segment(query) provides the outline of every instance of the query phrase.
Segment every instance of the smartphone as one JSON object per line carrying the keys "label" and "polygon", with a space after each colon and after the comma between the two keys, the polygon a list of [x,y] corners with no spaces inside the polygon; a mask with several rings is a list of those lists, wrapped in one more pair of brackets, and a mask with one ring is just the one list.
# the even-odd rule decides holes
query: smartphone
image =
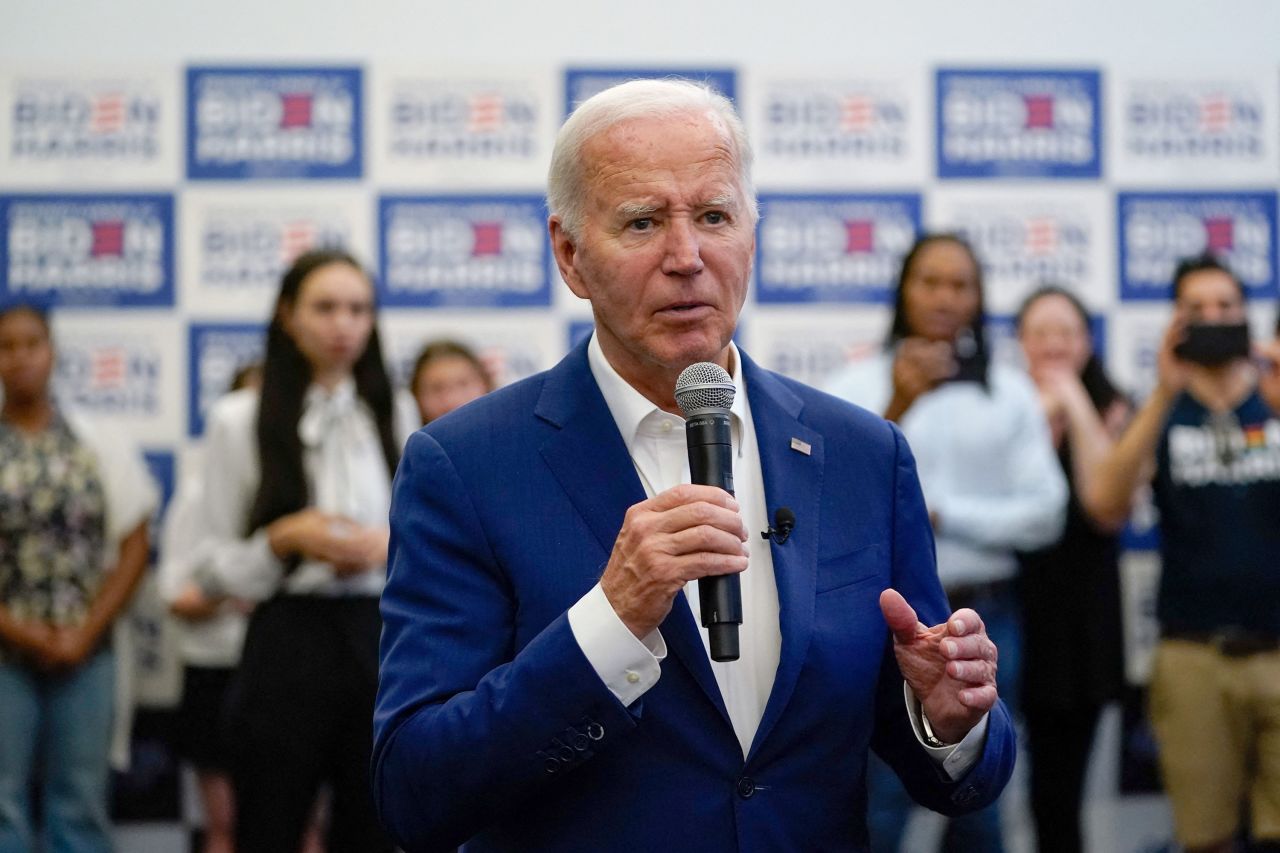
{"label": "smartphone", "polygon": [[954,344],[954,356],[957,366],[956,372],[945,380],[945,382],[970,382],[985,383],[987,372],[987,354],[979,348],[971,333],[966,329],[956,340]]}
{"label": "smartphone", "polygon": [[1250,353],[1250,341],[1248,323],[1232,324],[1188,324],[1184,341],[1174,347],[1175,356],[1183,360],[1207,366],[1218,366],[1239,359],[1248,357]]}

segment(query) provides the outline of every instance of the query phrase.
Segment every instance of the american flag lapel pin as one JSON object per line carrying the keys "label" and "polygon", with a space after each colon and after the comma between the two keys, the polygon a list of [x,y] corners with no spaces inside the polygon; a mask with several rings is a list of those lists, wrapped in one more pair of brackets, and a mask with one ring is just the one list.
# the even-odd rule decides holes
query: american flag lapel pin
{"label": "american flag lapel pin", "polygon": [[808,443],[796,437],[792,437],[790,441],[790,448],[807,456],[811,455],[811,445]]}

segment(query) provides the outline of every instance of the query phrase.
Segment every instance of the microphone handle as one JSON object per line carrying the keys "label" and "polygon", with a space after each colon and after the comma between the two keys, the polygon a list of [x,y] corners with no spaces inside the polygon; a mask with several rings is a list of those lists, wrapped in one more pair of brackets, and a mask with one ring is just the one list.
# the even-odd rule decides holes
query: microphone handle
{"label": "microphone handle", "polygon": [[[733,495],[732,454],[729,410],[723,409],[696,414],[685,423],[692,484],[718,486]],[[701,623],[708,629],[711,659],[719,662],[736,660],[740,657],[738,629],[742,621],[741,589],[739,575],[702,576],[698,581]]]}

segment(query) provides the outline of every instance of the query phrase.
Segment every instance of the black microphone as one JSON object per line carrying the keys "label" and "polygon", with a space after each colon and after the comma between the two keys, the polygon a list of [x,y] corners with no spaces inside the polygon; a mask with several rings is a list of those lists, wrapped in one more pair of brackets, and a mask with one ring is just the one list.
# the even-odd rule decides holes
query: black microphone
{"label": "black microphone", "polygon": [[796,523],[796,517],[793,511],[788,507],[780,507],[775,511],[773,525],[766,531],[761,531],[761,538],[767,540],[772,539],[775,543],[780,545],[785,543],[789,537]]}
{"label": "black microphone", "polygon": [[[675,399],[686,419],[686,435],[692,484],[718,486],[733,495],[730,411],[736,388],[727,372],[713,363],[701,362],[689,366],[680,374],[675,387]],[[740,580],[736,574],[703,577],[699,579],[701,623],[709,632],[710,657],[715,661],[730,661],[739,659],[738,626],[743,622]]]}

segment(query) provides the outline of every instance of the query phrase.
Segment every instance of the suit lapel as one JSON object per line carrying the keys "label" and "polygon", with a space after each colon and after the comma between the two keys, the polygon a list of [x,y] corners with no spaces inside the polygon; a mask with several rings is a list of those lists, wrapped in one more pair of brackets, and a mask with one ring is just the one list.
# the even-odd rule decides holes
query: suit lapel
{"label": "suit lapel", "polygon": [[[791,698],[810,643],[815,603],[817,546],[820,528],[820,500],[824,462],[823,438],[798,420],[804,403],[774,376],[760,369],[744,356],[744,371],[761,462],[767,506],[771,513],[784,506],[795,512],[796,526],[785,544],[770,543],[778,592],[781,639],[780,658],[775,680],[751,748],[753,755],[774,727]],[[808,454],[793,446],[793,438],[808,445]]]}
{"label": "suit lapel", "polygon": [[549,373],[535,411],[539,417],[558,427],[541,446],[541,453],[553,474],[606,553],[611,552],[627,507],[645,499],[645,493],[624,442],[588,366],[585,345],[569,355]]}
{"label": "suit lapel", "polygon": [[[627,508],[645,499],[645,492],[617,426],[591,373],[583,343],[549,373],[534,414],[557,427],[541,447],[541,455],[606,554],[611,553]],[[669,651],[689,672],[729,725],[729,718],[695,620],[685,596],[678,595],[660,629]]]}

